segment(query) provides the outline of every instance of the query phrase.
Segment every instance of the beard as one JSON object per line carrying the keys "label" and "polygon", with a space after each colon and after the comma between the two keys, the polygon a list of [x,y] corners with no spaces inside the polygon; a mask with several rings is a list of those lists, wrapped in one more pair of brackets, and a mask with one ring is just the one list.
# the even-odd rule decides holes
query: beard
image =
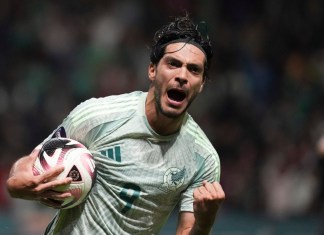
{"label": "beard", "polygon": [[176,113],[170,112],[165,111],[162,106],[161,101],[161,94],[160,90],[156,89],[155,89],[154,93],[155,103],[156,108],[158,113],[163,115],[169,118],[174,119],[180,116],[181,116],[182,112],[180,115]]}
{"label": "beard", "polygon": [[161,91],[162,91],[160,84],[159,84],[155,81],[153,82],[154,90],[154,96],[156,109],[159,115],[160,114],[161,114],[166,117],[171,119],[175,119],[180,117],[184,115],[184,114],[187,110],[191,104],[194,99],[194,97],[191,98],[187,106],[183,111],[179,113],[175,112],[169,112],[164,109],[163,109],[161,101],[162,99]]}

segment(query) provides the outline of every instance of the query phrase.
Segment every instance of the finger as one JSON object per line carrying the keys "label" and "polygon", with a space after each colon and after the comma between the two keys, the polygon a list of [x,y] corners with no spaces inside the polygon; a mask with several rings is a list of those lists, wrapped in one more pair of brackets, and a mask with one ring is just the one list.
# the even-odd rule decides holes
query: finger
{"label": "finger", "polygon": [[215,195],[217,192],[217,187],[215,187],[214,183],[210,183],[206,181],[204,181],[203,184],[204,187],[210,194]]}
{"label": "finger", "polygon": [[225,193],[220,183],[218,182],[214,182],[213,185],[217,192],[217,196],[221,199],[224,200],[225,198]]}
{"label": "finger", "polygon": [[222,187],[219,182],[215,181],[215,182],[210,183],[206,181],[204,181],[203,184],[205,187],[212,191],[216,191],[221,190],[222,192]]}
{"label": "finger", "polygon": [[213,182],[212,185],[217,191],[219,190],[223,190],[221,184],[218,182]]}
{"label": "finger", "polygon": [[215,182],[211,183],[207,183],[205,186],[207,190],[210,194],[212,198],[212,199],[216,199],[221,201],[225,199],[225,194],[222,188],[222,187],[219,182]]}
{"label": "finger", "polygon": [[48,191],[43,192],[41,196],[43,197],[41,198],[44,198],[56,200],[61,200],[61,201],[66,199],[72,196],[73,195],[69,192],[60,192],[53,190],[46,190]]}
{"label": "finger", "polygon": [[223,199],[225,198],[225,194],[220,184],[217,182],[210,183],[206,181],[204,181],[202,186],[198,188],[198,192],[201,194],[199,196],[198,194],[195,196],[200,197],[204,197],[204,199]]}
{"label": "finger", "polygon": [[204,194],[215,194],[216,192],[216,188],[214,188],[214,186],[210,183],[208,181],[204,180],[201,187],[199,189],[200,192]]}
{"label": "finger", "polygon": [[204,186],[202,186],[198,188],[198,192],[203,195],[205,195],[209,193],[206,187]]}
{"label": "finger", "polygon": [[44,182],[40,184],[37,189],[38,190],[41,192],[43,192],[47,190],[51,190],[56,188],[60,186],[62,187],[67,186],[72,182],[72,178],[71,177],[67,177],[67,178],[60,179],[48,181],[48,182],[45,180],[41,182]]}
{"label": "finger", "polygon": [[52,168],[44,172],[43,174],[39,175],[41,182],[48,182],[60,175],[64,170],[64,166],[59,166]]}
{"label": "finger", "polygon": [[23,158],[22,162],[23,164],[23,168],[28,169],[30,169],[34,164],[39,154],[40,150],[40,149],[36,147],[29,155],[24,158]]}
{"label": "finger", "polygon": [[209,195],[209,194],[206,189],[203,186],[196,188],[194,191],[193,195],[195,199],[196,200],[201,201],[199,200],[204,200],[205,197]]}
{"label": "finger", "polygon": [[64,201],[52,200],[54,199],[42,198],[44,199],[40,199],[40,203],[46,206],[58,209],[60,209],[63,202]]}

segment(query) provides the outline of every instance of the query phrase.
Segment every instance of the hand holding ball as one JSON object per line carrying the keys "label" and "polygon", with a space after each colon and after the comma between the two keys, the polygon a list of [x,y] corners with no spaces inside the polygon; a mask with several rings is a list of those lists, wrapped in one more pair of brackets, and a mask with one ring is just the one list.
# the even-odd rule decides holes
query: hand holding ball
{"label": "hand holding ball", "polygon": [[62,192],[68,192],[73,195],[61,202],[61,209],[66,209],[71,208],[82,203],[90,191],[95,181],[95,164],[91,152],[82,144],[74,140],[66,138],[53,138],[44,143],[41,147],[38,157],[35,162],[33,168],[33,175],[39,175],[53,167],[57,166],[64,165],[64,171],[55,179],[62,179],[68,177],[72,177],[72,182],[68,186],[62,187],[57,187],[52,190]]}

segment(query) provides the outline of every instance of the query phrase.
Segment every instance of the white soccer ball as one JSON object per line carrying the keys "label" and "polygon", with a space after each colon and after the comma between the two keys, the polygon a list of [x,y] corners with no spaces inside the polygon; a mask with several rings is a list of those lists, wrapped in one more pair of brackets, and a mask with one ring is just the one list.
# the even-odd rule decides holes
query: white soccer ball
{"label": "white soccer ball", "polygon": [[62,179],[67,177],[71,177],[72,181],[70,185],[63,187],[57,187],[52,190],[61,192],[64,191],[69,192],[73,195],[62,202],[60,209],[66,209],[74,207],[84,201],[91,189],[94,183],[96,174],[94,161],[91,152],[82,144],[77,141],[71,139],[58,137],[60,138],[54,138],[47,141],[42,145],[38,157],[35,162],[33,168],[33,175],[39,175],[53,167],[61,165],[64,165],[64,171],[56,179]]}

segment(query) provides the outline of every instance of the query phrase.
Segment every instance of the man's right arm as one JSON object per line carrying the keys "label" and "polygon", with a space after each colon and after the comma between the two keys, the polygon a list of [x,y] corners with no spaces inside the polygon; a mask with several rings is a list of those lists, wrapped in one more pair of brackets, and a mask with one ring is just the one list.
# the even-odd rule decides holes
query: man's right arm
{"label": "man's right arm", "polygon": [[62,200],[71,196],[71,194],[69,193],[52,191],[55,187],[65,185],[71,183],[71,178],[68,178],[56,180],[55,177],[59,175],[65,168],[61,166],[53,168],[40,175],[34,176],[32,171],[33,165],[37,157],[39,150],[34,150],[31,154],[21,158],[16,161],[13,165],[10,171],[9,176],[6,183],[7,189],[11,197],[23,199],[28,200],[34,200],[39,201],[49,206],[55,207],[59,207],[59,204],[52,201],[51,199],[58,200]]}

